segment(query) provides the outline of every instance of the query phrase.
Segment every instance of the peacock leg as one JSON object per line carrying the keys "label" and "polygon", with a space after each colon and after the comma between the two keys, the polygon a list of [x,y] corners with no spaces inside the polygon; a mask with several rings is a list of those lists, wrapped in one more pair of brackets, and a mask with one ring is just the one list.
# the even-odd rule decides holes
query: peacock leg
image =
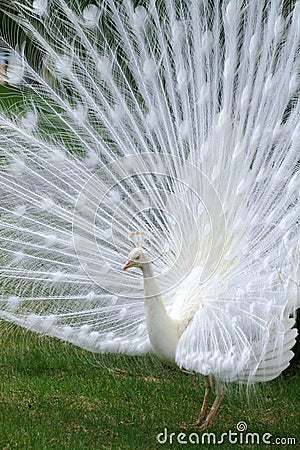
{"label": "peacock leg", "polygon": [[216,397],[210,411],[205,420],[203,424],[201,425],[200,430],[202,430],[207,428],[211,426],[216,415],[218,409],[220,405],[221,404],[227,390],[226,386],[223,386],[223,387],[221,391]]}
{"label": "peacock leg", "polygon": [[204,418],[205,420],[206,413],[208,406],[208,402],[210,394],[212,389],[211,382],[210,378],[207,376],[204,377],[205,381],[205,385],[206,385],[204,397],[200,413],[196,421],[196,425],[198,425],[203,422]]}

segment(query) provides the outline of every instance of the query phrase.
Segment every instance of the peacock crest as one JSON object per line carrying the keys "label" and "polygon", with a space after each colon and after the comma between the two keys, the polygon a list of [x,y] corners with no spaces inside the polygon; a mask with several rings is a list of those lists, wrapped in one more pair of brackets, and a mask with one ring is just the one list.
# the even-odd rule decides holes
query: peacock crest
{"label": "peacock crest", "polygon": [[131,232],[128,235],[129,239],[134,243],[136,247],[141,248],[142,248],[144,241],[147,235],[147,233],[143,231],[139,230]]}

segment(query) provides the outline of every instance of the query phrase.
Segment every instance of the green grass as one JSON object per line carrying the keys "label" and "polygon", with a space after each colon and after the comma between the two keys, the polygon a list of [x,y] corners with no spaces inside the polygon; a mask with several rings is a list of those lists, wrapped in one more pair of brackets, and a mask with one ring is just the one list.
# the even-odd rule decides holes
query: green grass
{"label": "green grass", "polygon": [[[183,424],[192,423],[198,413],[204,390],[203,382],[201,378],[166,368],[148,358],[127,358],[120,356],[97,356],[57,341],[39,337],[28,332],[21,332],[15,327],[1,323],[0,379],[1,383],[0,449],[59,449],[92,449],[115,449],[198,448],[252,449],[269,448],[264,445],[231,444],[227,441],[222,445],[198,445],[173,443],[159,444],[155,437],[166,428],[171,432],[189,434],[198,430],[192,426],[182,427]],[[300,378],[295,365],[279,379],[260,385],[247,397],[244,389],[231,388],[220,410],[214,426],[210,431],[215,433],[217,438],[229,430],[236,431],[236,424],[240,421],[246,421],[249,431],[262,435],[267,432],[273,435],[271,439],[278,437],[295,437],[299,440],[299,394]],[[277,448],[297,448],[289,445],[272,445]]]}

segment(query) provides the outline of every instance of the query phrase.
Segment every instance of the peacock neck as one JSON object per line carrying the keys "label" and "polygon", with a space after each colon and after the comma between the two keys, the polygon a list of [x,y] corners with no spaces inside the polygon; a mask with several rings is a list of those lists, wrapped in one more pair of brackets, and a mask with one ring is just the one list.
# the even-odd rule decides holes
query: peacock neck
{"label": "peacock neck", "polygon": [[153,270],[149,262],[143,269],[144,285],[144,299],[146,320],[149,338],[154,352],[161,360],[171,365],[175,365],[175,355],[179,337],[179,327],[178,322],[169,316],[164,305],[159,289],[154,277]]}

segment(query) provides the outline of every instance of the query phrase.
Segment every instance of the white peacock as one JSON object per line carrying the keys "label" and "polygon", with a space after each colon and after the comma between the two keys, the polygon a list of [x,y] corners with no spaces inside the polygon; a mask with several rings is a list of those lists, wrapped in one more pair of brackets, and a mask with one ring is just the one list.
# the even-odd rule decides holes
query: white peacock
{"label": "white peacock", "polygon": [[[79,3],[62,0],[26,0],[7,4],[2,14],[27,36],[26,44],[18,46],[9,25],[1,28],[2,44],[13,54],[4,80],[22,87],[24,113],[1,102],[0,118],[1,148],[0,191],[1,197],[0,262],[0,318],[28,329],[59,338],[94,352],[139,355],[152,351],[163,361],[205,376],[206,393],[198,422],[204,427],[211,424],[229,382],[250,384],[275,378],[289,365],[296,334],[293,317],[299,297],[299,230],[300,226],[299,187],[300,100],[299,95],[300,2],[247,0],[215,2],[178,0],[141,2],[107,0],[81,8]],[[133,249],[127,235],[132,229],[147,232],[148,242]],[[216,400],[208,413],[208,399],[215,380],[217,388]],[[123,268],[136,267],[142,270],[143,278],[134,270],[125,274],[120,270],[127,254],[130,258]],[[141,239],[141,232],[131,238]]]}

